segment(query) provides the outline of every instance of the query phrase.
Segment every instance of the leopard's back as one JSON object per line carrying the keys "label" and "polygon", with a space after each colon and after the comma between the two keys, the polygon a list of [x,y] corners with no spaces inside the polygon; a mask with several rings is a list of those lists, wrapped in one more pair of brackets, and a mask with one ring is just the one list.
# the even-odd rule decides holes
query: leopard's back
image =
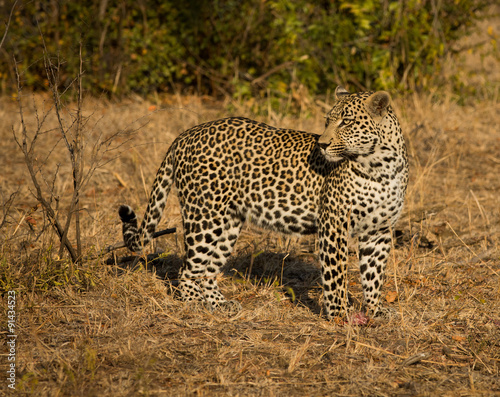
{"label": "leopard's back", "polygon": [[246,118],[229,118],[201,125],[185,132],[174,145],[174,158],[175,182],[186,217],[202,208],[207,211],[210,218],[219,216],[225,211],[262,226],[286,233],[299,234],[310,234],[316,231],[316,218],[320,190],[326,174],[331,171],[331,166],[317,152],[316,143],[319,136],[301,131],[279,129]]}

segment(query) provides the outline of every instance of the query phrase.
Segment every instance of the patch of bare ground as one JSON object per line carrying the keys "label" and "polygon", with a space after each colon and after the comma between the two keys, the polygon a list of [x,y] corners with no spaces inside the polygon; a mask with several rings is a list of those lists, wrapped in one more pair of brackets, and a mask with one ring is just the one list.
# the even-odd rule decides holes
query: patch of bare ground
{"label": "patch of bare ground", "polygon": [[[91,257],[121,237],[117,207],[126,202],[141,213],[145,210],[150,184],[168,146],[180,132],[198,123],[233,114],[253,115],[244,104],[240,108],[198,97],[171,97],[160,103],[132,100],[118,104],[88,99],[84,109],[96,120],[89,134],[139,128],[132,141],[110,155],[108,163],[98,170],[82,197],[84,241],[89,256],[68,279],[67,262],[56,257],[55,240],[29,190],[29,179],[10,127],[20,128],[16,105],[7,97],[0,100],[2,171],[0,175],[2,211],[1,246],[2,313],[6,313],[7,290],[16,290],[16,386],[19,393],[40,396],[129,396],[133,395],[264,396],[298,395],[309,396],[500,396],[500,105],[497,98],[469,101],[462,107],[451,96],[442,93],[396,98],[394,104],[405,133],[411,161],[411,179],[404,213],[397,226],[383,294],[383,304],[393,308],[398,315],[388,320],[373,320],[365,328],[328,322],[322,315],[321,290],[315,238],[291,239],[247,226],[239,239],[235,252],[220,281],[223,294],[242,303],[243,310],[232,318],[175,300],[176,272],[182,260],[182,227],[175,193],[170,196],[161,228],[177,227],[177,233],[157,239],[150,252],[162,252],[133,267],[120,259],[129,254],[123,249],[112,255]],[[273,115],[259,119],[279,126],[321,133],[325,108],[309,103],[299,117]],[[64,151],[56,149],[46,167],[60,163],[54,191],[62,198],[70,193],[71,175]],[[360,308],[362,296],[353,244],[349,274],[349,287],[354,307]],[[7,347],[2,336],[0,391],[7,394]],[[58,136],[46,133],[42,148],[51,149]],[[33,107],[26,108],[25,117],[35,123]],[[1,315],[2,335],[6,337],[6,318]],[[17,192],[12,205],[7,205],[13,192]],[[42,107],[43,96],[33,98]]]}

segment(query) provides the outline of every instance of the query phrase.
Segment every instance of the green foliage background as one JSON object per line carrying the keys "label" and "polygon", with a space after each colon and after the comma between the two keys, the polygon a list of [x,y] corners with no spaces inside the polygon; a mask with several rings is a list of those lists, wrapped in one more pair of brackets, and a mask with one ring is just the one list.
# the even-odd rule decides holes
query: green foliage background
{"label": "green foliage background", "polygon": [[[47,54],[60,62],[61,85],[67,87],[78,73],[80,41],[82,43],[86,90],[98,95],[118,96],[134,92],[142,95],[167,91],[230,95],[245,97],[287,93],[292,85],[305,87],[310,94],[322,94],[342,83],[354,89],[418,90],[439,83],[440,70],[446,57],[455,50],[456,41],[466,35],[485,9],[496,2],[492,0],[361,0],[357,1],[299,0],[218,0],[212,1],[128,0],[49,1],[21,1],[16,7],[8,36],[0,55],[0,89],[5,93],[15,89],[14,58],[22,74],[23,86],[33,90],[44,90],[47,84],[43,61],[45,44]],[[6,21],[13,2],[6,1],[0,7]]]}

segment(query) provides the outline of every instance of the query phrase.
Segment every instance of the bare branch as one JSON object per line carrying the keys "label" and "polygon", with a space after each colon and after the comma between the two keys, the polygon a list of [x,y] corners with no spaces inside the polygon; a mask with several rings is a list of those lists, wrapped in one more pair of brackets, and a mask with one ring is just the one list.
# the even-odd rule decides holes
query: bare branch
{"label": "bare branch", "polygon": [[[126,246],[124,242],[119,242],[105,248],[103,254],[105,254],[121,248],[125,248]],[[154,239],[167,234],[171,234],[176,232],[176,228],[169,228],[154,233],[152,237]]]}
{"label": "bare branch", "polygon": [[2,38],[0,42],[0,49],[1,49],[7,36],[10,25],[11,19],[15,9],[18,0],[15,0],[15,1],[11,9],[8,20],[7,21],[5,31]]}
{"label": "bare branch", "polygon": [[5,200],[4,199],[2,188],[0,188],[0,194],[2,198],[2,211],[3,213],[2,220],[0,223],[0,229],[4,226],[7,221],[7,216],[13,203],[15,198],[19,192],[20,188],[19,188],[9,196],[9,198]]}
{"label": "bare branch", "polygon": [[37,172],[34,168],[33,154],[36,140],[40,133],[40,125],[38,125],[33,137],[30,140],[28,150],[28,136],[27,127],[24,118],[24,111],[21,94],[22,90],[21,81],[15,58],[14,60],[14,67],[16,75],[18,87],[18,93],[17,98],[21,123],[21,132],[22,140],[20,141],[14,131],[15,140],[23,153],[26,165],[36,192],[35,197],[44,209],[60,239],[61,243],[67,250],[70,255],[73,262],[77,260],[77,255],[73,247],[69,241],[63,228],[60,223],[56,214],[50,203],[46,200],[37,177]]}
{"label": "bare branch", "polygon": [[[142,128],[148,123],[146,116],[137,120],[133,125],[109,134],[101,130],[96,134],[92,134],[102,117],[93,124],[94,117],[83,114],[83,81],[84,71],[83,44],[80,42],[79,57],[80,64],[78,74],[64,90],[60,85],[61,74],[64,61],[58,57],[50,57],[43,35],[39,27],[43,53],[43,62],[51,96],[49,110],[44,106],[42,110],[34,103],[36,125],[31,129],[24,119],[21,97],[22,86],[19,72],[16,68],[18,87],[18,99],[21,124],[17,134],[13,131],[15,139],[23,154],[34,186],[32,193],[42,206],[50,222],[56,231],[60,241],[59,256],[63,256],[64,250],[69,252],[73,263],[82,260],[82,250],[80,218],[81,213],[80,202],[82,191],[92,178],[95,171],[116,158],[114,154],[130,141],[130,136]],[[55,151],[61,148],[61,144],[66,147],[69,160],[66,164],[71,166],[73,185],[71,198],[65,197],[61,203],[56,193],[56,183],[59,179],[59,163],[55,172],[47,172],[49,163]],[[50,132],[57,132],[46,150],[41,150],[38,143],[42,135]],[[77,93],[76,106],[69,106],[63,97],[65,92],[70,89]],[[56,117],[56,127],[45,128],[45,123],[49,115]],[[69,232],[77,239],[75,247],[68,241]],[[58,212],[59,204],[64,204],[64,211]],[[117,142],[116,137],[125,137],[124,141]]]}

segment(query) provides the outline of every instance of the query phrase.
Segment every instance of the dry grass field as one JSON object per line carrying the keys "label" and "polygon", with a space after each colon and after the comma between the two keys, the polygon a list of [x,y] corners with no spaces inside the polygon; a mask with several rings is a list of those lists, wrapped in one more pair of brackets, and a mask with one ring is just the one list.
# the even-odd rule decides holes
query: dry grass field
{"label": "dry grass field", "polygon": [[[81,225],[85,259],[73,269],[58,253],[59,245],[30,190],[32,185],[21,153],[12,135],[19,132],[19,110],[11,98],[0,99],[1,139],[0,212],[0,276],[1,308],[0,395],[8,395],[7,304],[7,290],[16,290],[16,388],[19,395],[52,396],[247,396],[487,396],[500,394],[500,121],[499,84],[494,95],[458,99],[442,91],[393,99],[404,130],[411,161],[411,179],[403,216],[397,226],[383,294],[383,304],[394,308],[400,315],[390,320],[374,320],[364,327],[328,322],[322,315],[321,290],[315,238],[291,239],[247,226],[220,281],[223,294],[242,303],[243,311],[231,318],[174,300],[176,271],[182,260],[182,230],[177,198],[172,193],[160,228],[176,227],[178,232],[157,239],[146,262],[133,267],[125,249],[100,255],[107,246],[120,241],[121,227],[116,210],[121,203],[131,204],[142,216],[153,177],[170,143],[180,132],[198,123],[230,115],[245,115],[278,126],[321,133],[328,102],[294,98],[296,116],[271,112],[266,116],[254,116],[251,104],[213,101],[209,98],[172,96],[153,102],[136,99],[115,103],[87,98],[83,113],[90,118],[84,135],[90,149],[97,138],[124,131],[112,141],[117,150],[109,151],[82,193]],[[56,129],[54,114],[48,116],[35,161],[46,174],[46,188],[57,173],[52,189],[59,201],[58,213],[64,214],[72,185],[68,153]],[[40,116],[50,103],[50,97],[26,95],[23,115],[32,132],[36,124],[35,104]],[[362,295],[353,244],[349,272],[349,287],[355,307],[361,304]],[[483,71],[498,82],[498,63]],[[62,113],[70,118],[71,107]]]}

